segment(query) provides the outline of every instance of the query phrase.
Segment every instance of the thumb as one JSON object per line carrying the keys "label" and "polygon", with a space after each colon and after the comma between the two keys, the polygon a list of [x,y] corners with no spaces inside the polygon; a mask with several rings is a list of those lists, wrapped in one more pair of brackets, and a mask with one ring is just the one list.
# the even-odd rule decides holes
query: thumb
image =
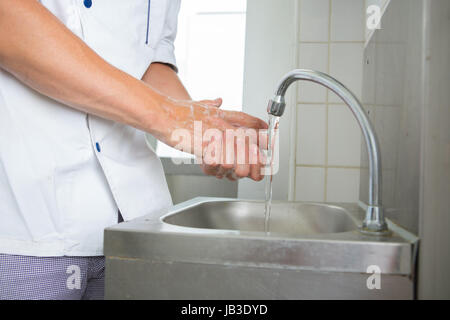
{"label": "thumb", "polygon": [[219,108],[222,104],[222,98],[218,98],[214,100],[204,100],[198,101],[201,103],[210,106],[210,107],[214,107]]}

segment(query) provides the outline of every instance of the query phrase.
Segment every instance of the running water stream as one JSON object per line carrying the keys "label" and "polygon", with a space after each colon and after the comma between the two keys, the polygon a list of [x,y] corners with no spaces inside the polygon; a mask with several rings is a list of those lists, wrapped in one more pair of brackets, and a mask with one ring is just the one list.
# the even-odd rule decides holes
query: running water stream
{"label": "running water stream", "polygon": [[265,212],[264,229],[266,233],[270,233],[270,226],[269,222],[270,218],[272,197],[272,190],[273,168],[274,148],[275,146],[276,136],[278,132],[279,121],[279,117],[269,114],[268,133],[267,131],[268,139],[268,144],[266,162],[265,190]]}

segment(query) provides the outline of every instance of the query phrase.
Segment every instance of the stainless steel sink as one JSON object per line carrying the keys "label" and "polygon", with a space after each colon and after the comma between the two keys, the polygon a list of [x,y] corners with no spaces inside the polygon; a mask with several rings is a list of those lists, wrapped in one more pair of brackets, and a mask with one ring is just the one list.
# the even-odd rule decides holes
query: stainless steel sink
{"label": "stainless steel sink", "polygon": [[[228,201],[217,201],[213,202],[203,202],[198,205],[179,212],[167,215],[161,220],[165,223],[185,227],[224,230],[231,230],[260,232],[264,231],[265,209],[264,203],[260,202]],[[285,235],[303,235],[323,233],[334,233],[345,232],[357,229],[356,221],[343,208],[331,205],[307,203],[280,203],[274,202],[272,206],[269,232],[272,234]]]}
{"label": "stainless steel sink", "polygon": [[[388,220],[390,235],[370,235],[361,233],[358,228],[364,219],[365,211],[356,204],[324,204],[289,202],[275,202],[272,208],[270,233],[264,232],[264,206],[263,202],[215,198],[197,198],[172,207],[158,215],[146,216],[105,229],[106,283],[106,298],[113,299],[349,299],[414,299],[415,267],[418,243],[417,237]],[[381,289],[370,289],[367,283],[371,278],[373,270],[380,270]]]}

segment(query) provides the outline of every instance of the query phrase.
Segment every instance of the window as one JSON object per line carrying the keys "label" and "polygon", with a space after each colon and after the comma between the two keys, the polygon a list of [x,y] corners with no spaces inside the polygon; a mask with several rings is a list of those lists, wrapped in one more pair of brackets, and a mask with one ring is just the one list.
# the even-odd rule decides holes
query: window
{"label": "window", "polygon": [[[230,110],[241,110],[244,66],[246,5],[246,0],[183,0],[181,6],[178,21],[178,31],[175,43],[175,53],[179,70],[179,76],[183,83],[194,100],[223,98],[223,108]],[[158,141],[156,151],[160,157],[190,157],[192,156],[174,149]]]}

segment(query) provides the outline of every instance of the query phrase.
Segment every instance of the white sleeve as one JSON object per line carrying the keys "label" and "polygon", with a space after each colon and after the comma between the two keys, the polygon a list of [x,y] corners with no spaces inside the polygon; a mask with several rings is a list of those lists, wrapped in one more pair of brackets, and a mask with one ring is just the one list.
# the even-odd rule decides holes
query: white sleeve
{"label": "white sleeve", "polygon": [[180,0],[168,0],[169,2],[161,38],[157,45],[155,49],[155,53],[152,62],[160,62],[170,64],[177,72],[176,61],[174,51],[174,42],[176,37],[177,29],[177,25],[178,15],[180,7]]}

